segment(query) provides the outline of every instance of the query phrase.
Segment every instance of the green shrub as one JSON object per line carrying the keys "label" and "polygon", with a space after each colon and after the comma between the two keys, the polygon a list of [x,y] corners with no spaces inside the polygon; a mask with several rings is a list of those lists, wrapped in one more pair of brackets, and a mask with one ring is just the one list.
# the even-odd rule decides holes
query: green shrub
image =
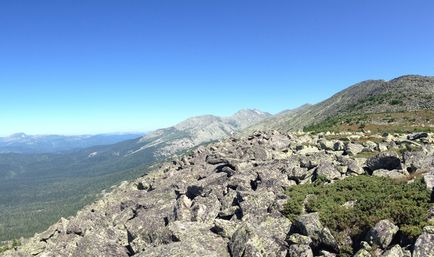
{"label": "green shrub", "polygon": [[15,239],[10,243],[6,243],[3,245],[0,244],[0,253],[4,252],[8,250],[12,249],[21,245],[21,242],[19,240]]}
{"label": "green shrub", "polygon": [[[301,214],[304,207],[307,212],[319,212],[322,223],[329,228],[337,239],[348,237],[356,238],[383,219],[388,219],[398,226],[403,234],[413,239],[421,234],[423,227],[427,224],[430,196],[423,181],[419,179],[412,183],[400,182],[387,178],[367,176],[354,176],[334,183],[325,185],[321,183],[299,185],[289,188],[287,192],[289,199],[285,207],[286,216],[291,220]],[[352,208],[344,205],[350,201],[354,204]],[[341,240],[340,245],[346,245]]]}
{"label": "green shrub", "polygon": [[403,101],[401,100],[395,99],[393,100],[392,100],[388,103],[391,105],[403,105]]}

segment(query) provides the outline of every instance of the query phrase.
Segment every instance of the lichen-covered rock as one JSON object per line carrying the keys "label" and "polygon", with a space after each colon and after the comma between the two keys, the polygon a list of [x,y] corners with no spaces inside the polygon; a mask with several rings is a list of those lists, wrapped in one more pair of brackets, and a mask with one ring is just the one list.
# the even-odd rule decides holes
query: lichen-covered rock
{"label": "lichen-covered rock", "polygon": [[428,190],[431,191],[433,191],[434,189],[434,174],[427,174],[423,176],[423,178]]}
{"label": "lichen-covered rock", "polygon": [[289,244],[299,244],[310,245],[312,243],[312,239],[310,237],[302,235],[297,233],[292,233],[287,240]]}
{"label": "lichen-covered rock", "polygon": [[410,172],[420,172],[418,173],[426,172],[430,171],[434,166],[434,156],[432,155],[428,155],[426,152],[422,151],[412,152],[408,151],[403,154],[403,159],[406,169]]}
{"label": "lichen-covered rock", "polygon": [[288,256],[291,257],[312,257],[314,256],[312,250],[309,245],[298,245],[294,244],[289,247]]}
{"label": "lichen-covered rock", "polygon": [[372,174],[373,176],[382,177],[388,177],[394,179],[403,179],[407,177],[407,174],[404,173],[397,170],[391,170],[381,169],[377,169],[379,170],[375,170]]}
{"label": "lichen-covered rock", "polygon": [[364,249],[360,249],[353,257],[375,257],[371,255],[368,251]]}
{"label": "lichen-covered rock", "polygon": [[347,155],[354,156],[360,153],[364,150],[364,146],[359,144],[349,143],[347,143],[344,148],[344,150]]}
{"label": "lichen-covered rock", "polygon": [[322,163],[317,167],[316,172],[316,176],[319,177],[323,177],[330,181],[333,180],[341,178],[341,174],[337,168],[336,167],[336,166],[331,163]]}
{"label": "lichen-covered rock", "polygon": [[264,254],[266,250],[263,245],[262,241],[256,233],[255,234],[254,228],[247,224],[243,224],[237,229],[233,235],[229,244],[229,248],[231,253],[231,256],[235,257],[252,256],[260,256]]}
{"label": "lichen-covered rock", "polygon": [[430,257],[434,256],[434,233],[430,233],[434,231],[434,229],[424,229],[424,232],[418,238],[415,243],[414,248],[413,257]]}
{"label": "lichen-covered rock", "polygon": [[219,235],[224,238],[229,239],[231,239],[233,235],[236,230],[238,225],[236,222],[222,219],[215,219],[211,231]]}
{"label": "lichen-covered rock", "polygon": [[294,231],[311,238],[315,247],[322,245],[334,249],[337,253],[338,249],[338,245],[337,242],[331,233],[329,229],[323,226],[320,221],[318,213],[311,213],[307,214],[301,215],[294,220],[293,224],[294,228],[293,229]]}
{"label": "lichen-covered rock", "polygon": [[404,252],[400,246],[401,245],[394,245],[393,247],[386,251],[380,256],[383,257],[405,257],[405,253]]}
{"label": "lichen-covered rock", "polygon": [[400,229],[390,221],[388,220],[381,220],[369,231],[366,237],[366,241],[371,245],[375,245],[381,247],[382,249],[386,249],[390,244],[391,243],[393,238],[398,231]]}
{"label": "lichen-covered rock", "polygon": [[221,237],[211,232],[209,225],[201,223],[191,222],[176,222],[171,224],[169,228],[174,238],[174,242],[167,244],[162,244],[155,247],[148,247],[141,253],[133,256],[147,257],[150,256],[156,257],[165,256],[177,256],[181,257],[186,256],[198,256],[229,257],[229,254],[227,250],[227,241]]}
{"label": "lichen-covered rock", "polygon": [[182,195],[177,199],[176,204],[174,210],[174,216],[175,220],[184,220],[188,221],[191,220],[191,213],[190,208],[192,204],[192,202],[190,198],[189,199],[186,195]]}

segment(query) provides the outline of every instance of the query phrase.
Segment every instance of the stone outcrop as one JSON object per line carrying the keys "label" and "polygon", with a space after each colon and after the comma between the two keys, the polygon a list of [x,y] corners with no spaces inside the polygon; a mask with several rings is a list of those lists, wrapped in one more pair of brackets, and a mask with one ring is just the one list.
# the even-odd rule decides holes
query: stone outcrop
{"label": "stone outcrop", "polygon": [[[370,147],[375,157],[368,160],[354,156],[359,150],[369,148],[356,140],[344,145],[323,135],[296,134],[283,134],[276,131],[258,132],[246,138],[233,138],[197,148],[190,154],[162,164],[154,172],[133,181],[122,183],[99,200],[78,212],[76,216],[61,220],[42,233],[22,241],[22,246],[6,252],[2,256],[214,256],[307,256],[338,256],[340,249],[332,232],[321,224],[318,213],[304,213],[291,222],[282,214],[288,197],[284,190],[297,185],[314,182],[320,177],[329,183],[351,176],[366,175],[366,171],[397,172],[405,178],[415,172],[434,168],[429,161],[434,152],[432,148],[425,147],[417,162],[425,164],[419,165],[410,158],[406,159],[389,151],[381,153],[379,148]],[[399,245],[394,238],[399,228],[386,219],[377,223],[366,236],[366,248],[355,249],[355,256],[371,256],[370,247],[377,248],[381,256],[408,256],[406,245]],[[433,229],[428,226],[414,244],[413,257],[432,256],[434,247]],[[400,137],[392,137],[398,150]],[[432,177],[426,176],[428,187],[432,187]],[[409,165],[413,167],[410,172],[406,169]]]}

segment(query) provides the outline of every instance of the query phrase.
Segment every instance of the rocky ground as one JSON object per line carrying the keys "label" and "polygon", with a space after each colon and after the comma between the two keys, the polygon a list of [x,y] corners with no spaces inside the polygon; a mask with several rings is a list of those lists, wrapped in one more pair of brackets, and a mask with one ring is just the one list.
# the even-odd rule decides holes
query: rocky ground
{"label": "rocky ground", "polygon": [[[410,135],[326,134],[313,135],[305,134],[282,134],[272,130],[271,132],[257,132],[248,137],[240,139],[233,138],[197,149],[189,155],[163,164],[153,173],[130,182],[124,182],[98,201],[79,211],[75,217],[61,220],[44,232],[22,241],[22,245],[2,254],[2,256],[209,256],[339,256],[339,248],[330,230],[321,224],[318,213],[303,213],[292,222],[282,213],[288,197],[285,190],[298,184],[311,183],[320,177],[330,183],[351,176],[386,176],[410,181],[417,176],[423,176],[428,190],[432,190],[434,183],[434,138],[432,134],[420,133]],[[423,233],[410,245],[401,245],[394,240],[400,228],[388,220],[381,220],[365,236],[361,246],[354,250],[355,256],[434,256],[434,226],[426,226]]]}

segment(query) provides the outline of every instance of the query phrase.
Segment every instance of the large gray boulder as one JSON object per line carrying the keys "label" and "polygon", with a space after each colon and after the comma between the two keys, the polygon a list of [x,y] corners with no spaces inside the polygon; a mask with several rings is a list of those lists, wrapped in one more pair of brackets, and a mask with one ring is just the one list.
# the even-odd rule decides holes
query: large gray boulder
{"label": "large gray boulder", "polygon": [[313,169],[308,170],[307,168],[298,167],[294,167],[287,173],[288,179],[296,181],[299,183],[307,178],[311,177],[314,171]]}
{"label": "large gray boulder", "polygon": [[310,213],[301,215],[294,220],[293,225],[293,231],[311,238],[313,242],[313,246],[317,247],[321,245],[332,249],[337,252],[338,250],[338,246],[337,242],[333,236],[328,228],[324,227],[320,221],[318,213]]}
{"label": "large gray boulder", "polygon": [[381,177],[386,177],[394,179],[405,179],[407,176],[408,175],[404,173],[397,170],[377,169],[379,170],[377,170],[373,171],[372,175],[374,176]]}
{"label": "large gray boulder", "polygon": [[403,250],[399,244],[395,245],[391,248],[383,253],[381,256],[382,257],[405,257],[406,255],[406,254]]}
{"label": "large gray boulder", "polygon": [[372,228],[371,229],[366,236],[366,241],[371,245],[375,245],[381,247],[382,249],[386,249],[390,244],[391,243],[393,238],[398,231],[399,230],[398,226],[394,225],[391,221],[387,220],[381,220]]}
{"label": "large gray boulder", "polygon": [[429,171],[434,168],[434,156],[432,155],[428,155],[426,152],[422,151],[412,152],[408,151],[403,154],[403,159],[405,166],[409,172],[425,172]]}
{"label": "large gray boulder", "polygon": [[344,151],[347,155],[354,156],[360,153],[364,150],[365,147],[363,145],[352,143],[347,143],[344,148]]}
{"label": "large gray boulder", "polygon": [[[270,219],[269,223],[270,225],[263,225],[256,228],[253,224],[245,223],[239,226],[237,230],[233,234],[229,244],[230,253],[232,257],[248,257],[259,256],[282,257],[287,255],[287,246],[284,241],[285,237],[285,232],[279,230],[280,223],[275,220]],[[285,225],[282,227],[287,229],[290,227]]]}
{"label": "large gray boulder", "polygon": [[434,188],[434,174],[425,174],[423,177],[423,179],[426,185],[428,190],[432,192],[433,192]]}
{"label": "large gray boulder", "polygon": [[430,257],[434,256],[434,227],[425,227],[423,233],[418,238],[415,243],[414,248],[413,257]]}
{"label": "large gray boulder", "polygon": [[172,242],[151,247],[145,248],[143,252],[133,256],[146,257],[158,257],[162,256],[166,257],[175,256],[179,257],[190,256],[198,257],[202,256],[221,257],[219,256],[229,257],[229,254],[227,250],[227,241],[221,237],[211,232],[209,225],[195,222],[182,222],[176,221],[168,226],[174,240]]}
{"label": "large gray boulder", "polygon": [[315,173],[316,177],[323,177],[330,181],[341,178],[341,174],[337,168],[336,167],[336,166],[331,163],[323,162],[316,168],[316,172]]}
{"label": "large gray boulder", "polygon": [[369,158],[366,162],[366,165],[369,170],[374,171],[380,169],[392,170],[401,168],[401,161],[398,155],[394,152],[382,152],[373,157]]}
{"label": "large gray boulder", "polygon": [[407,136],[407,139],[411,140],[415,140],[419,139],[426,138],[429,136],[428,133],[424,132],[417,132],[419,133],[414,133]]}
{"label": "large gray boulder", "polygon": [[288,256],[291,257],[312,257],[314,256],[312,250],[309,245],[300,245],[294,244],[289,247]]}

